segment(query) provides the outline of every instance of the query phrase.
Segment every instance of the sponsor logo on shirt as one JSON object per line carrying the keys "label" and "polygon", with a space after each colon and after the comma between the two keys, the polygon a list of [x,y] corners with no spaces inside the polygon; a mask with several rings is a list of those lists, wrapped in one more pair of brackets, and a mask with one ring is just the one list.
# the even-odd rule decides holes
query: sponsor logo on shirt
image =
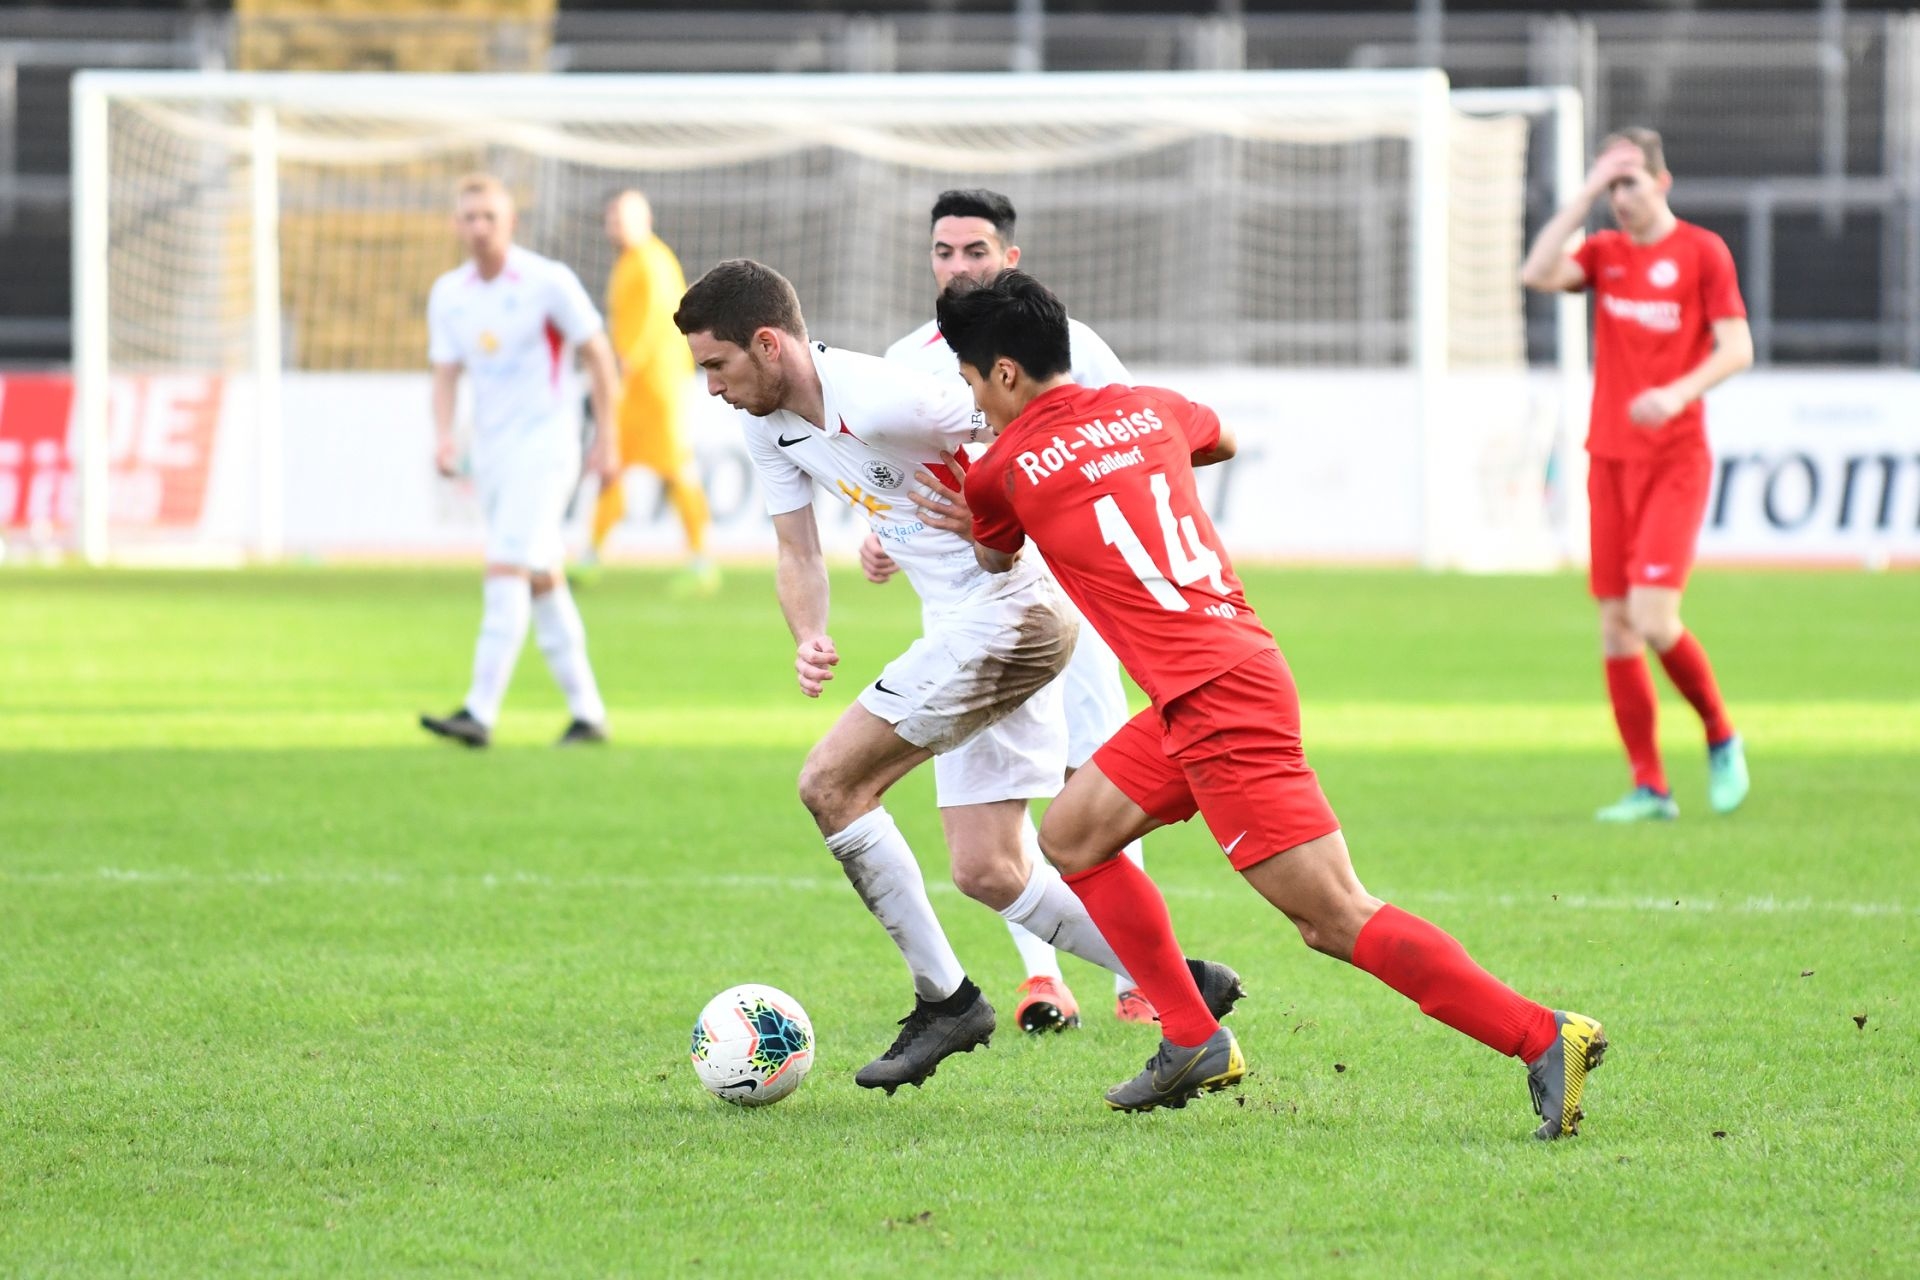
{"label": "sponsor logo on shirt", "polygon": [[862,486],[849,485],[845,480],[836,480],[838,489],[851,505],[860,507],[872,515],[878,515],[892,510],[892,505],[866,492]]}
{"label": "sponsor logo on shirt", "polygon": [[1140,456],[1131,457],[1131,461],[1114,461],[1132,455],[1143,455],[1139,447],[1124,453],[1110,453],[1095,462],[1084,464],[1078,463],[1078,454],[1085,449],[1108,450],[1163,429],[1164,424],[1152,408],[1144,408],[1110,421],[1097,419],[1074,428],[1076,439],[1070,440],[1056,434],[1045,448],[1022,452],[1014,460],[1021,473],[1034,485],[1069,466],[1078,466],[1087,480],[1092,482],[1118,468],[1140,461]]}
{"label": "sponsor logo on shirt", "polygon": [[1677,266],[1672,259],[1662,258],[1652,263],[1647,272],[1648,282],[1656,288],[1669,288],[1677,281],[1679,275]]}
{"label": "sponsor logo on shirt", "polygon": [[1675,332],[1681,327],[1681,307],[1678,301],[1661,299],[1651,300],[1628,299],[1609,294],[1602,294],[1599,301],[1607,312],[1617,318],[1634,322],[1649,330],[1660,332]]}
{"label": "sponsor logo on shirt", "polygon": [[498,337],[490,330],[483,330],[480,334],[478,339],[481,350],[488,355],[496,354],[500,350],[501,343]]}

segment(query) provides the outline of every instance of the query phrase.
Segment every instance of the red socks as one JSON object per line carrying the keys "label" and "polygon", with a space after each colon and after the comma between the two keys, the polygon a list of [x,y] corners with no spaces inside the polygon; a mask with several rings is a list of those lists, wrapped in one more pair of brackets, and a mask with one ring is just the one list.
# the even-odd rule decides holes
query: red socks
{"label": "red socks", "polygon": [[1191,1047],[1204,1043],[1220,1026],[1207,1010],[1173,932],[1164,899],[1156,885],[1138,865],[1122,855],[1089,869],[1062,877],[1084,904],[1092,920],[1159,1014],[1162,1034],[1176,1045]]}
{"label": "red socks", "polygon": [[1679,639],[1659,657],[1670,680],[1701,717],[1709,745],[1717,745],[1732,737],[1735,731],[1727,717],[1705,649],[1690,632],[1683,631]]}
{"label": "red socks", "polygon": [[1656,697],[1651,675],[1643,654],[1627,657],[1608,657],[1605,662],[1606,680],[1617,726],[1631,766],[1635,786],[1649,786],[1664,794],[1669,792],[1656,741]]}
{"label": "red socks", "polygon": [[1456,940],[1433,924],[1390,905],[1383,905],[1362,928],[1353,946],[1352,963],[1418,1004],[1424,1013],[1504,1054],[1530,1062],[1550,1048],[1557,1033],[1551,1009],[1524,998],[1479,966]]}

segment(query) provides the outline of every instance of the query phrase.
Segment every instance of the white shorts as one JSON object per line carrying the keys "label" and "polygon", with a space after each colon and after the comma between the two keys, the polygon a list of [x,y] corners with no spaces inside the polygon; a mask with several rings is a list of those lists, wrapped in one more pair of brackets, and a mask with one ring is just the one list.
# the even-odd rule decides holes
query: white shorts
{"label": "white shorts", "polygon": [[1071,607],[1049,578],[1019,565],[1010,574],[993,576],[972,594],[938,611],[937,624],[892,662],[857,699],[866,710],[893,725],[902,738],[935,753],[936,797],[941,808],[1049,796],[1059,790],[1066,760],[1067,736],[1058,677],[1071,657],[1077,626]]}
{"label": "white shorts", "polygon": [[1131,716],[1116,655],[1094,629],[1083,621],[1070,663],[1058,682],[1062,689],[1068,739],[1066,765],[1076,769],[1084,765],[1101,745],[1122,727]]}
{"label": "white shorts", "polygon": [[494,461],[475,481],[485,523],[485,563],[520,567],[534,571],[559,570],[564,560],[563,529],[566,509],[580,478],[580,457],[577,445],[570,448],[524,449]]}

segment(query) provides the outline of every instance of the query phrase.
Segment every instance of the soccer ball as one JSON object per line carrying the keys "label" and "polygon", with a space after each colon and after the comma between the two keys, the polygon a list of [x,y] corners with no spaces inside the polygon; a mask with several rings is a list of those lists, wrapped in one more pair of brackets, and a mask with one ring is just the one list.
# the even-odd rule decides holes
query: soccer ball
{"label": "soccer ball", "polygon": [[775,988],[758,984],[741,984],[720,993],[705,1006],[693,1028],[690,1058],[694,1072],[711,1095],[738,1106],[761,1106],[774,1103],[796,1091],[813,1063],[814,1035],[808,1015],[794,998]]}

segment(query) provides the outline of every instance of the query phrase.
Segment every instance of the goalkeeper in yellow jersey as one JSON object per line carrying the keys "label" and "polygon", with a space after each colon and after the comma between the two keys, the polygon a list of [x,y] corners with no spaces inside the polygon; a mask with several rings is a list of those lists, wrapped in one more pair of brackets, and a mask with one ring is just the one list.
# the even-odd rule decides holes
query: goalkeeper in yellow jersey
{"label": "goalkeeper in yellow jersey", "polygon": [[[621,365],[623,381],[617,417],[621,468],[643,466],[657,474],[684,527],[692,562],[680,590],[709,594],[719,586],[719,571],[705,553],[710,513],[683,425],[684,401],[695,370],[688,344],[671,319],[686,289],[682,268],[671,249],[653,232],[651,206],[641,191],[628,189],[612,197],[606,210],[606,231],[620,252],[607,286],[607,328]],[[627,510],[621,481],[617,479],[602,486],[595,511],[587,563],[596,565],[605,540]]]}

